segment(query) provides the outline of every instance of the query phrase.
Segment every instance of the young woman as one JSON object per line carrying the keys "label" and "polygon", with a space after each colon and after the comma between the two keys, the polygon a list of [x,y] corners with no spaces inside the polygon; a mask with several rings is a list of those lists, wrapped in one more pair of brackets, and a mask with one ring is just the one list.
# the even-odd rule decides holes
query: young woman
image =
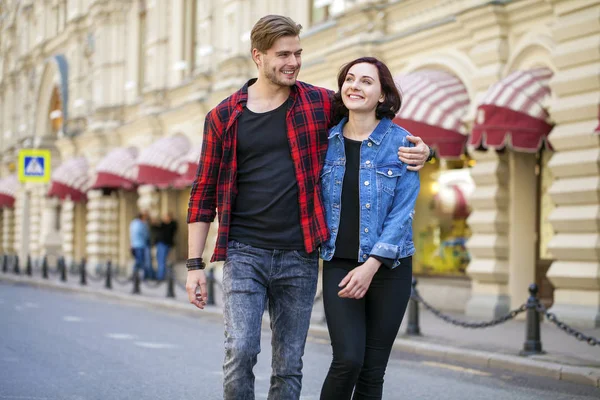
{"label": "young woman", "polygon": [[323,275],[323,293],[325,312],[333,350],[333,360],[321,392],[321,400],[352,399],[382,399],[383,379],[393,343],[402,320],[411,290],[413,244],[412,237],[412,224],[415,203],[420,187],[418,173],[407,169],[407,165],[397,159],[397,148],[410,145],[409,132],[391,122],[401,105],[401,97],[387,66],[375,58],[366,57],[354,60],[343,67],[338,76],[338,91],[334,97],[337,125],[330,130],[328,149],[321,179],[327,223],[331,238],[321,246],[321,256],[324,260]]}

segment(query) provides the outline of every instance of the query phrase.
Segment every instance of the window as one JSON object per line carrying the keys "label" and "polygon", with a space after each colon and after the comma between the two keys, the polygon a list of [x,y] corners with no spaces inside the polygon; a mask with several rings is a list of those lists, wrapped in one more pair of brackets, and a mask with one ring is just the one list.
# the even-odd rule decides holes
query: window
{"label": "window", "polygon": [[197,4],[197,0],[184,0],[183,9],[183,22],[182,59],[185,63],[185,67],[183,70],[183,75],[187,76],[191,75],[195,68],[196,28]]}
{"label": "window", "polygon": [[137,88],[138,96],[142,94],[145,85],[146,75],[146,54],[147,18],[147,9],[145,0],[139,0],[139,12],[138,17],[139,21],[138,34],[138,73]]}
{"label": "window", "polygon": [[311,0],[309,3],[310,8],[309,12],[310,18],[310,25],[318,24],[324,22],[329,19],[330,15],[330,6],[332,2],[331,0]]}

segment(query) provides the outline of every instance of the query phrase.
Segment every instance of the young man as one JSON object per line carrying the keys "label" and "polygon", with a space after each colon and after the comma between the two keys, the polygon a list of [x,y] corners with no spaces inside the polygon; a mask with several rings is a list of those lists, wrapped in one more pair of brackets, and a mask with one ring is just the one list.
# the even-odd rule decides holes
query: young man
{"label": "young man", "polygon": [[[331,91],[296,81],[301,65],[300,26],[289,18],[270,15],[259,19],[251,33],[252,57],[258,69],[258,78],[250,81],[208,113],[205,122],[202,155],[197,177],[191,191],[188,214],[189,244],[188,274],[186,287],[190,302],[202,310],[207,299],[206,284],[202,257],[209,228],[216,215],[215,208],[220,212],[217,242],[211,261],[225,260],[223,271],[225,337],[224,398],[230,400],[254,399],[254,367],[260,348],[261,321],[267,298],[271,322],[273,355],[269,399],[298,399],[301,391],[302,359],[318,278],[318,245],[329,237],[322,204],[319,177],[326,150],[331,113]],[[429,148],[416,137],[416,147],[403,149],[400,160],[421,166],[429,154]]]}

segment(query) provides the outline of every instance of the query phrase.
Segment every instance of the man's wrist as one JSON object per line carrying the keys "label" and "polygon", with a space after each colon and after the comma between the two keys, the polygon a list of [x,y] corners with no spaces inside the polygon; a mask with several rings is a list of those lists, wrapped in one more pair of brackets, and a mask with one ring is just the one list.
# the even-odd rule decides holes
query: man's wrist
{"label": "man's wrist", "polygon": [[429,152],[429,154],[426,160],[426,162],[428,162],[432,160],[435,156],[435,152],[434,149],[428,146]]}

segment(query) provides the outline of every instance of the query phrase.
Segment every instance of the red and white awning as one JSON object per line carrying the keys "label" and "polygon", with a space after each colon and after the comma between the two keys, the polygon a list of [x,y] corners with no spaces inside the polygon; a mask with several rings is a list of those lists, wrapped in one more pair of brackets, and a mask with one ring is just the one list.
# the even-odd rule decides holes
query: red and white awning
{"label": "red and white awning", "polygon": [[183,188],[192,185],[195,179],[200,157],[201,151],[201,146],[196,146],[191,148],[184,158],[187,164],[186,172],[179,177],[177,179],[173,184],[174,187],[179,188]]}
{"label": "red and white awning", "polygon": [[544,143],[553,126],[549,121],[549,114],[544,105],[551,93],[548,83],[553,74],[548,68],[539,68],[523,71],[515,71],[490,88],[478,108],[476,119],[469,144],[480,147],[487,148],[501,149],[507,146],[513,149],[526,152],[536,152]]}
{"label": "red and white awning", "polygon": [[457,158],[463,154],[468,137],[462,118],[466,113],[470,102],[467,90],[461,80],[449,73],[437,70],[422,70],[398,77],[396,81],[402,95],[402,106],[393,121],[403,127],[416,136],[420,136],[426,144],[437,149],[437,154],[444,158]]}
{"label": "red and white awning", "polygon": [[132,146],[127,148],[117,148],[109,152],[96,166],[96,177],[92,189],[110,188],[130,190],[135,187],[138,174],[138,167],[136,163],[136,159],[138,154],[138,150]]}
{"label": "red and white awning", "polygon": [[16,193],[19,187],[19,181],[17,175],[10,175],[10,176],[0,179],[0,208],[6,207],[10,208],[14,207]]}
{"label": "red and white awning", "polygon": [[190,148],[190,142],[188,138],[181,134],[177,135],[161,138],[145,149],[141,151],[136,163],[138,167],[137,183],[142,184],[147,184],[161,187],[165,187],[171,184],[181,175],[185,173],[188,165],[185,157]]}
{"label": "red and white awning", "polygon": [[64,200],[68,198],[76,202],[86,200],[86,192],[89,186],[88,167],[88,163],[85,157],[79,157],[65,161],[52,173],[51,182],[51,186],[47,195],[50,197],[57,197]]}

